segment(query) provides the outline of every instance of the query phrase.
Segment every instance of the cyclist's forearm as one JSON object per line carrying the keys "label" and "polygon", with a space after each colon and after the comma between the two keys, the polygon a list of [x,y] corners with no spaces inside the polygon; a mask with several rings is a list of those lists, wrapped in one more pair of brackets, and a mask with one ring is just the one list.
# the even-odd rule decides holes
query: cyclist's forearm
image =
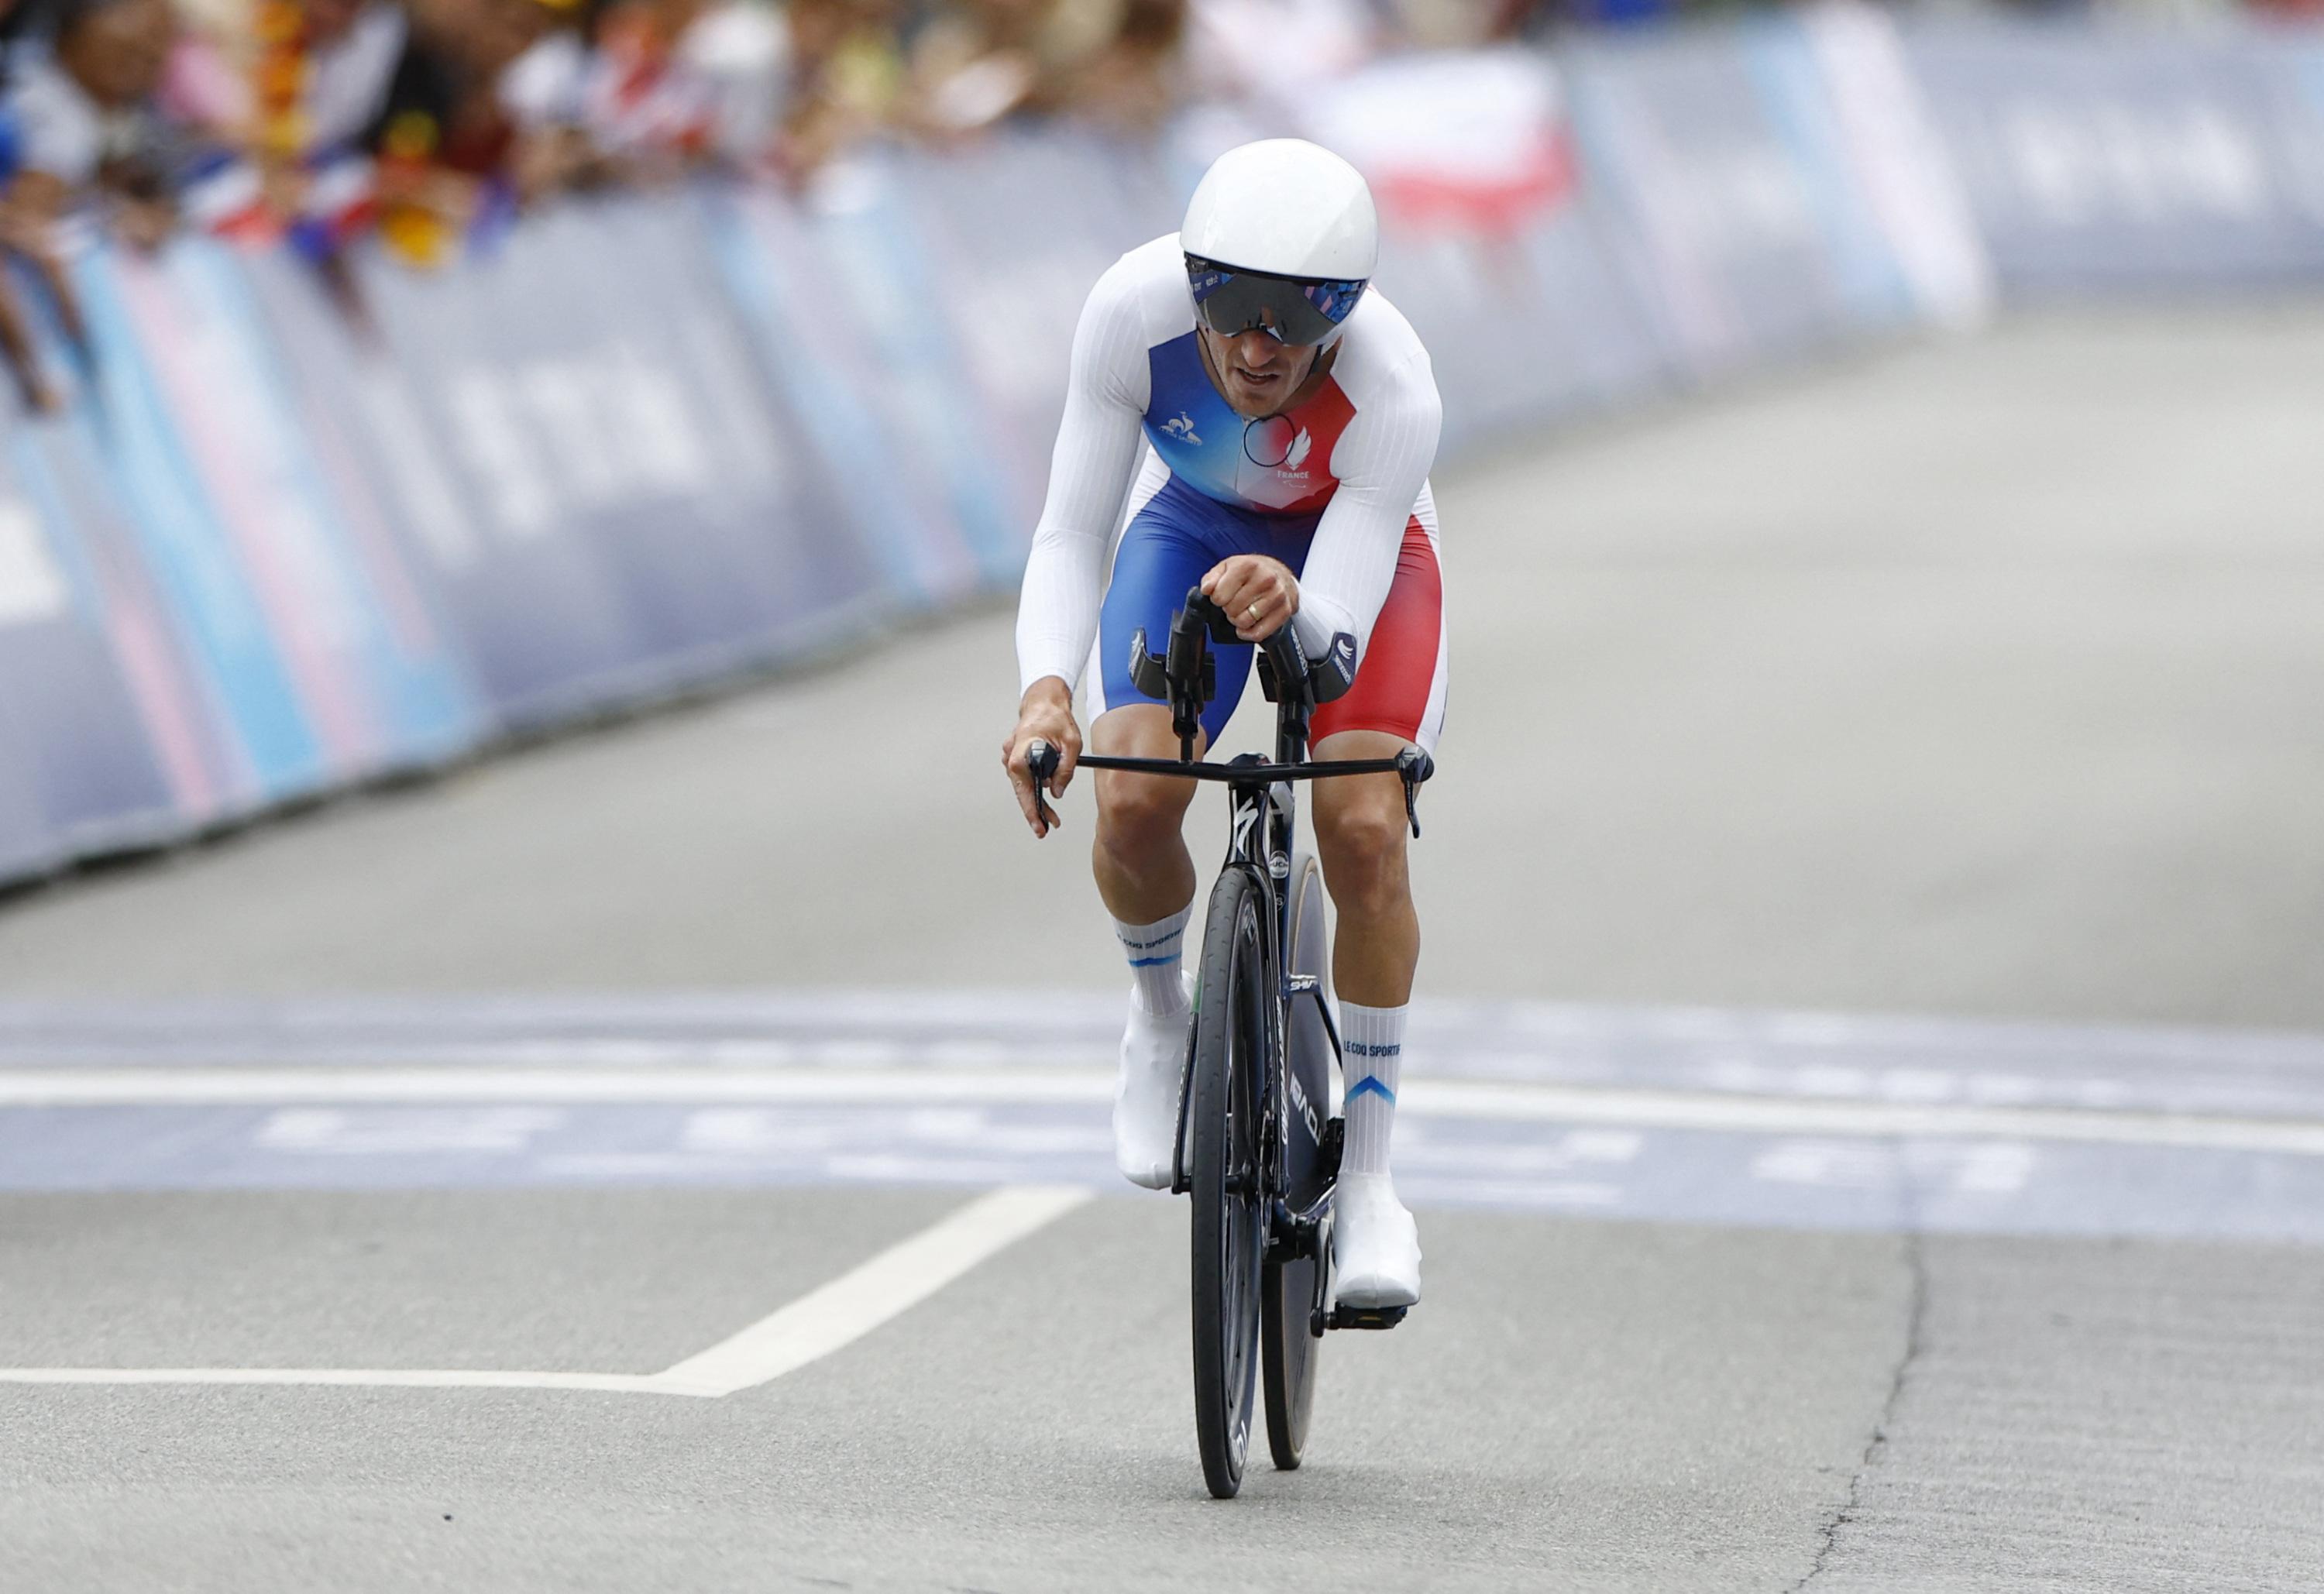
{"label": "cyclist's forearm", "polygon": [[1300,583],[1300,605],[1293,622],[1303,650],[1312,659],[1328,651],[1333,636],[1343,632],[1356,637],[1360,655],[1394,582],[1409,504],[1399,511],[1348,504],[1328,539],[1320,529]]}
{"label": "cyclist's forearm", "polygon": [[1340,444],[1339,456],[1362,459],[1362,474],[1344,477],[1320,521],[1302,574],[1300,610],[1294,622],[1303,647],[1314,658],[1326,650],[1334,633],[1347,632],[1365,645],[1395,580],[1407,526],[1425,489],[1441,431],[1442,406],[1423,365],[1397,393],[1396,401],[1360,413]]}
{"label": "cyclist's forearm", "polygon": [[1070,694],[1093,650],[1102,596],[1104,543],[1100,538],[1050,531],[1046,526],[1037,536],[1025,574],[1017,625],[1017,645],[1021,694],[1047,677],[1061,678]]}

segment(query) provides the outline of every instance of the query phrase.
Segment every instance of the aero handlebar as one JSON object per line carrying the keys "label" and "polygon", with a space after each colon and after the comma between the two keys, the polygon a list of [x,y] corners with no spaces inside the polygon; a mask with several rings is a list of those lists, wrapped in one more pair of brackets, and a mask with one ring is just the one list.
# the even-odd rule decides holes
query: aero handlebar
{"label": "aero handlebar", "polygon": [[[1372,773],[1394,773],[1402,780],[1408,822],[1416,839],[1420,833],[1416,816],[1416,788],[1434,774],[1433,758],[1416,747],[1406,747],[1392,759],[1277,762],[1249,755],[1227,765],[1199,760],[1193,754],[1203,710],[1216,696],[1216,664],[1211,643],[1240,643],[1230,618],[1199,587],[1190,590],[1184,606],[1173,619],[1167,650],[1150,653],[1143,627],[1133,634],[1130,672],[1139,691],[1169,705],[1181,751],[1177,760],[1085,755],[1077,761],[1083,766],[1255,786]],[[1314,705],[1341,697],[1353,683],[1356,661],[1355,638],[1339,632],[1323,659],[1308,660],[1287,623],[1261,642],[1259,662],[1262,688],[1286,722],[1296,725],[1297,745],[1304,748],[1307,720]],[[1038,739],[1027,746],[1027,765],[1036,785],[1036,802],[1061,763],[1057,748]]]}

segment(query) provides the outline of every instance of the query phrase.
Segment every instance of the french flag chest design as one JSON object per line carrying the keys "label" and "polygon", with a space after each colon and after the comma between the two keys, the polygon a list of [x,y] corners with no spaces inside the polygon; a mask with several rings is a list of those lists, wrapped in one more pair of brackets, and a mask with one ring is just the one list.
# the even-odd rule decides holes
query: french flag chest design
{"label": "french flag chest design", "polygon": [[1196,333],[1191,331],[1149,349],[1150,401],[1143,419],[1144,429],[1159,456],[1178,479],[1217,502],[1249,511],[1288,514],[1316,514],[1328,503],[1338,484],[1331,470],[1334,450],[1355,410],[1335,379],[1327,377],[1314,394],[1281,415],[1250,421],[1234,412],[1216,390],[1203,365]]}

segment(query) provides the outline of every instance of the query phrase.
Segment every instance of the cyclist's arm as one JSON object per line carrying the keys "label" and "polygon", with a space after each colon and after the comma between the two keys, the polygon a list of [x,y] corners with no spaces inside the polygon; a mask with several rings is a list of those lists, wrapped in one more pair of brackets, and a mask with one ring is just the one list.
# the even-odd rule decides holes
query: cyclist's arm
{"label": "cyclist's arm", "polygon": [[1090,656],[1099,623],[1107,556],[1138,462],[1150,382],[1143,314],[1129,269],[1120,263],[1102,278],[1085,304],[1074,336],[1065,409],[1055,447],[1047,497],[1036,530],[1021,590],[1017,637],[1021,693],[1044,677],[1056,677],[1072,691]]}
{"label": "cyclist's arm", "polygon": [[1299,607],[1293,622],[1302,646],[1311,658],[1323,655],[1334,633],[1344,631],[1357,638],[1360,661],[1395,576],[1405,532],[1434,459],[1442,426],[1442,406],[1426,355],[1416,348],[1357,412],[1335,447],[1333,465],[1340,483],[1319,522],[1299,583]]}

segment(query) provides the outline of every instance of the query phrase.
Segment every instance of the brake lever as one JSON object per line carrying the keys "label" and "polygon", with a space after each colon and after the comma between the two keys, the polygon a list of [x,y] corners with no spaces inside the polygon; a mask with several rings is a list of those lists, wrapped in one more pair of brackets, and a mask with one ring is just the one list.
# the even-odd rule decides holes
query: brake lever
{"label": "brake lever", "polygon": [[1045,741],[1037,739],[1028,745],[1026,761],[1028,773],[1032,776],[1036,809],[1045,826],[1054,829],[1057,825],[1057,815],[1047,800],[1046,788],[1060,765],[1061,754],[1057,748]]}
{"label": "brake lever", "polygon": [[1434,775],[1433,758],[1417,748],[1406,747],[1398,753],[1395,761],[1402,785],[1408,824],[1413,839],[1420,838],[1421,830],[1416,815],[1417,788]]}

